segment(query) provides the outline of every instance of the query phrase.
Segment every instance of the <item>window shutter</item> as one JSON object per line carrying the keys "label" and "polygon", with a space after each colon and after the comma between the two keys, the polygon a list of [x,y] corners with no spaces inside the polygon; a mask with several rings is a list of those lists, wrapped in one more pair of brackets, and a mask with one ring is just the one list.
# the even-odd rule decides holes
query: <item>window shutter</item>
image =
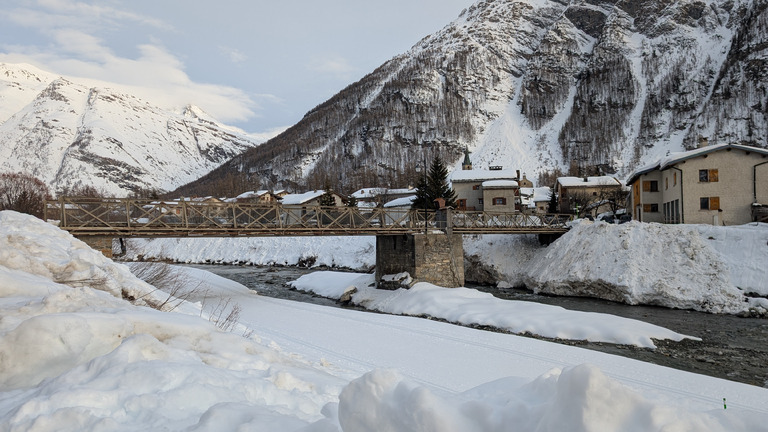
{"label": "window shutter", "polygon": [[718,182],[718,169],[710,169],[708,174],[709,176],[709,182]]}
{"label": "window shutter", "polygon": [[710,197],[709,200],[709,209],[712,210],[719,210],[720,208],[719,197]]}

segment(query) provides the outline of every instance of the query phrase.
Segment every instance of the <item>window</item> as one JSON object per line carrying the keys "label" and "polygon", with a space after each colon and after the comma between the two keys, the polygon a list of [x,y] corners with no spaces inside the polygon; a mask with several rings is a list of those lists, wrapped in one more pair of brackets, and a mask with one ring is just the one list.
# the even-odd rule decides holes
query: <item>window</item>
{"label": "window", "polygon": [[676,186],[677,182],[677,173],[675,173],[677,172],[673,173],[673,186]]}
{"label": "window", "polygon": [[502,197],[495,197],[497,198],[493,198],[493,205],[506,205],[506,198]]}
{"label": "window", "polygon": [[718,182],[718,169],[703,169],[699,171],[699,182]]}
{"label": "window", "polygon": [[472,189],[475,190],[479,190],[481,186],[482,185],[477,184],[475,185],[473,185]]}
{"label": "window", "polygon": [[719,210],[720,208],[719,197],[700,197],[700,210]]}
{"label": "window", "polygon": [[643,191],[646,192],[657,192],[659,191],[658,186],[658,181],[652,180],[654,181],[643,181]]}
{"label": "window", "polygon": [[483,198],[479,198],[478,201],[480,206],[484,205],[484,203]]}
{"label": "window", "polygon": [[463,210],[466,209],[466,199],[458,199],[457,202],[457,207],[459,210]]}
{"label": "window", "polygon": [[655,213],[659,212],[659,209],[658,204],[644,204],[643,207],[643,212],[646,213]]}

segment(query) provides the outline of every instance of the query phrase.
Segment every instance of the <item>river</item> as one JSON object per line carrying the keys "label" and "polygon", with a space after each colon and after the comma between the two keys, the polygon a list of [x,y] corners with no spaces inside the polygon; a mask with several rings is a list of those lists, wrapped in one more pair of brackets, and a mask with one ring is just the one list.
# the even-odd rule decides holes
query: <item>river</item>
{"label": "river", "polygon": [[[687,339],[680,342],[657,341],[657,349],[653,350],[631,346],[579,341],[551,340],[555,342],[586,348],[683,370],[768,388],[768,320],[760,318],[744,318],[728,315],[719,315],[649,306],[633,306],[596,299],[573,297],[543,296],[519,289],[502,289],[467,284],[472,288],[491,293],[500,298],[511,300],[528,301],[559,306],[573,310],[606,313],[647,322],[702,339],[697,341]],[[190,265],[238,282],[256,291],[261,295],[334,307],[345,307],[336,301],[292,289],[286,284],[304,274],[320,270],[294,267],[218,265]]]}

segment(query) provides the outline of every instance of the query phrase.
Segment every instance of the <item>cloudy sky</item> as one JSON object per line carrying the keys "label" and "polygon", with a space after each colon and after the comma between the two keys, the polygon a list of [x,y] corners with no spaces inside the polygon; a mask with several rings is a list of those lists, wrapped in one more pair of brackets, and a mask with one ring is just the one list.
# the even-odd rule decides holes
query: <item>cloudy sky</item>
{"label": "cloudy sky", "polygon": [[440,29],[458,17],[461,11],[476,0],[125,0],[3,0],[0,16],[0,62],[27,63],[57,74],[107,81],[130,87],[140,96],[165,106],[181,106],[193,102],[219,120],[251,132],[265,132],[294,124],[309,110],[394,56],[406,51],[423,37]]}

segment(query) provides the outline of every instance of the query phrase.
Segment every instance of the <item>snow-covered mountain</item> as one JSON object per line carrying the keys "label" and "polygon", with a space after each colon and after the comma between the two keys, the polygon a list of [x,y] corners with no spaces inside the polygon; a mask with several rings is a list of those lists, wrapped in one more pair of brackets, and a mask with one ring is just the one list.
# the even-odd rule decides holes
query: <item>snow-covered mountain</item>
{"label": "snow-covered mountain", "polygon": [[735,142],[765,147],[768,130],[766,80],[768,73],[768,1],[758,0],[481,0],[461,13],[460,17],[442,30],[421,40],[408,52],[394,58],[306,114],[298,124],[263,145],[235,158],[197,183],[200,188],[225,175],[240,173],[267,187],[306,183],[311,187],[322,187],[327,180],[342,191],[376,185],[403,186],[413,177],[415,164],[436,154],[458,165],[465,145],[471,152],[475,167],[498,165],[521,170],[535,180],[538,173],[575,166],[605,166],[625,175],[636,166],[671,151],[679,151],[710,143]]}
{"label": "snow-covered mountain", "polygon": [[234,128],[222,125],[194,106],[188,106],[180,112],[170,112],[124,92],[86,82],[78,82],[25,65],[0,64],[0,172],[20,171],[36,176],[48,184],[54,191],[81,186],[93,186],[108,193],[120,196],[141,189],[170,190],[198,178],[227,160],[260,143],[258,139]]}

